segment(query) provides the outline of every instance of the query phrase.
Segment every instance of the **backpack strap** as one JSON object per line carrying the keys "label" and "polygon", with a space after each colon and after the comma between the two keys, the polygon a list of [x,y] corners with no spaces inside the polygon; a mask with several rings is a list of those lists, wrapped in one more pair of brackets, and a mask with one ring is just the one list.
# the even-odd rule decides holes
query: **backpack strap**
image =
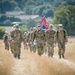
{"label": "backpack strap", "polygon": [[66,38],[66,32],[67,31],[63,30],[64,34],[64,38]]}

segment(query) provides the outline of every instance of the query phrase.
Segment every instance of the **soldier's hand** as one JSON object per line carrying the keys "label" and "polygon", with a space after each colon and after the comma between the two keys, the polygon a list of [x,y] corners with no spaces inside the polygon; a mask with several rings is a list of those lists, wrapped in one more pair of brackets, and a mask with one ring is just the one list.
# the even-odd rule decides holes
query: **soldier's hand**
{"label": "soldier's hand", "polygon": [[67,42],[64,43],[67,44]]}
{"label": "soldier's hand", "polygon": [[10,41],[13,43],[14,43],[14,40]]}

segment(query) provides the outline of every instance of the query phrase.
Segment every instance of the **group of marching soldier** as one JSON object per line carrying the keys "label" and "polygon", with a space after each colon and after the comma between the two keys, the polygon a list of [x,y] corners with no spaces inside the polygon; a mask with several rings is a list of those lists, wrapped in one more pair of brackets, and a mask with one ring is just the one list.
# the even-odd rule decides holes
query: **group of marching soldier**
{"label": "group of marching soldier", "polygon": [[64,58],[65,50],[65,46],[68,41],[68,36],[66,30],[64,29],[63,28],[62,24],[60,24],[58,25],[58,29],[56,32],[53,28],[53,24],[50,24],[48,29],[46,30],[42,30],[40,26],[41,25],[37,25],[37,27],[35,28],[30,28],[29,32],[28,33],[26,32],[25,31],[24,35],[19,27],[19,25],[14,25],[12,30],[10,31],[10,35],[9,37],[7,32],[6,32],[3,37],[5,45],[5,49],[9,50],[9,40],[10,42],[10,47],[14,57],[20,59],[21,49],[21,44],[23,41],[24,47],[25,50],[29,50],[30,48],[30,52],[32,52],[36,53],[37,52],[39,56],[43,55],[44,53],[48,53],[49,58],[50,57],[53,57],[54,53],[54,47],[57,43],[59,49],[58,52],[59,58],[62,58],[60,57]]}

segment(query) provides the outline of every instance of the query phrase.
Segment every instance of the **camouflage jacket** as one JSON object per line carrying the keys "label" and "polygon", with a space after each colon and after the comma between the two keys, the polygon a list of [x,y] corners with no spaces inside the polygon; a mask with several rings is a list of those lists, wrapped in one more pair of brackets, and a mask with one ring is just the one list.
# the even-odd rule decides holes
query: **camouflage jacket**
{"label": "camouflage jacket", "polygon": [[21,30],[13,30],[11,33],[11,38],[16,42],[22,41],[23,39],[23,35]]}
{"label": "camouflage jacket", "polygon": [[28,42],[33,42],[34,40],[34,32],[30,32],[28,35],[27,40],[28,38]]}
{"label": "camouflage jacket", "polygon": [[49,41],[54,41],[55,33],[55,31],[53,30],[48,30],[45,32],[46,38],[46,40]]}
{"label": "camouflage jacket", "polygon": [[45,31],[41,29],[42,30],[36,30],[34,34],[34,39],[35,37],[37,41],[46,41],[45,32]]}
{"label": "camouflage jacket", "polygon": [[5,33],[3,37],[4,42],[8,42],[9,41],[9,37],[8,35],[7,37]]}
{"label": "camouflage jacket", "polygon": [[58,42],[64,43],[62,42],[68,42],[68,35],[66,30],[60,30],[62,31],[57,31],[56,35],[56,39],[54,39]]}

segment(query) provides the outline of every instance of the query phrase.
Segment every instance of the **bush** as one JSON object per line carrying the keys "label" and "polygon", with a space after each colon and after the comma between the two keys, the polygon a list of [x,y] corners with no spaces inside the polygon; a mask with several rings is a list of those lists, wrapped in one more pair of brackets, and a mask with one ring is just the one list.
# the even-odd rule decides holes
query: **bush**
{"label": "bush", "polygon": [[28,31],[28,29],[23,27],[20,27],[20,28],[23,32],[23,33]]}
{"label": "bush", "polygon": [[0,39],[2,39],[6,29],[2,27],[0,27]]}

